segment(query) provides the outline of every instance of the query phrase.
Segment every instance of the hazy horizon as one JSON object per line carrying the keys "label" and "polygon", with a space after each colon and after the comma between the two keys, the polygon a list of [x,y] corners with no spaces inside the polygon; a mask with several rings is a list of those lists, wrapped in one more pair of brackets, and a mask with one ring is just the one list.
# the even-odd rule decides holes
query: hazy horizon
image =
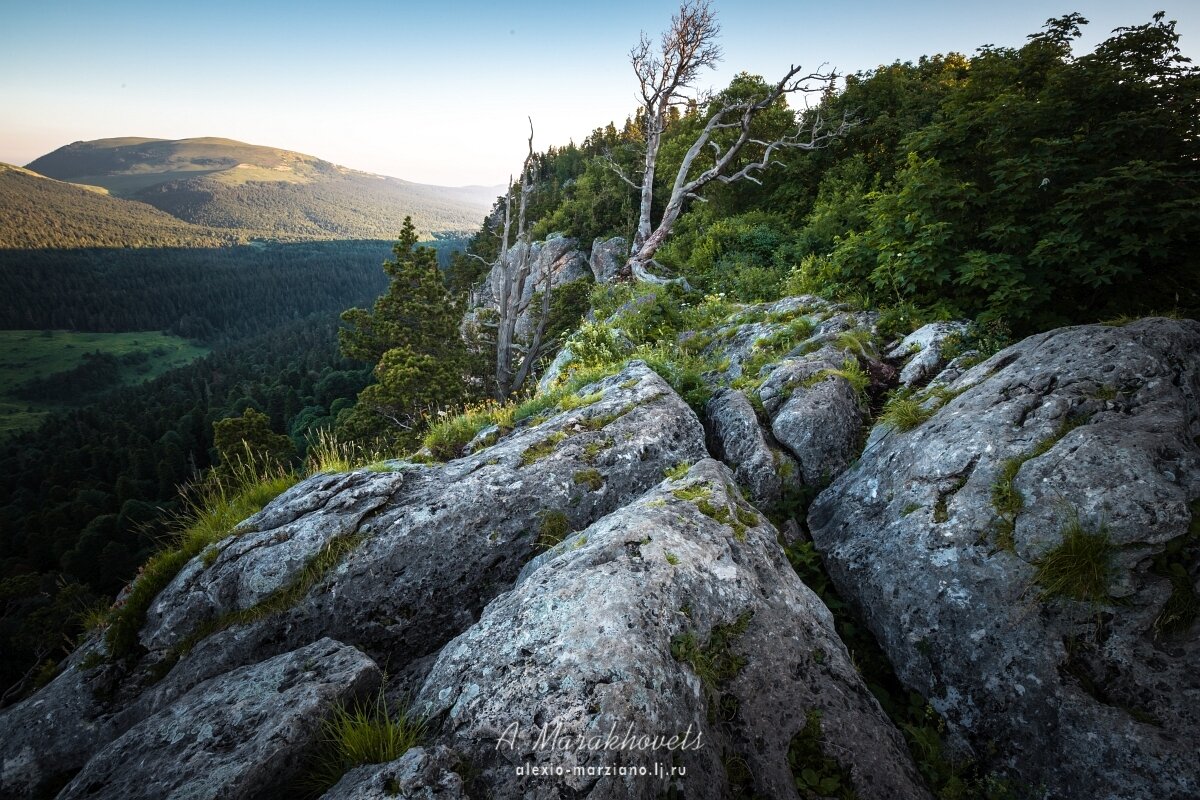
{"label": "hazy horizon", "polygon": [[[311,4],[266,2],[249,9],[221,0],[195,10],[138,2],[21,5],[2,9],[0,19],[11,33],[0,62],[0,161],[22,165],[73,141],[134,136],[164,139],[217,137],[298,151],[348,167],[429,185],[500,185],[519,166],[532,116],[536,149],[582,141],[594,128],[623,120],[635,108],[635,86],[626,55],[642,30],[656,37],[678,6],[676,0],[609,4],[532,2],[509,8],[477,3],[444,3],[418,9],[401,9],[382,2],[351,2],[332,14]],[[1090,20],[1076,52],[1087,52],[1116,26],[1145,24],[1160,8],[1177,21],[1184,55],[1194,53],[1200,14],[1182,4],[1079,2],[1060,7],[1041,2],[1016,2],[982,9],[943,1],[912,4],[861,3],[833,14],[813,3],[717,2],[725,57],[719,69],[703,77],[702,87],[721,88],[740,70],[775,79],[794,61],[812,69],[824,63],[846,74],[949,50],[970,54],[981,45],[1018,46],[1049,19],[1077,10]]]}

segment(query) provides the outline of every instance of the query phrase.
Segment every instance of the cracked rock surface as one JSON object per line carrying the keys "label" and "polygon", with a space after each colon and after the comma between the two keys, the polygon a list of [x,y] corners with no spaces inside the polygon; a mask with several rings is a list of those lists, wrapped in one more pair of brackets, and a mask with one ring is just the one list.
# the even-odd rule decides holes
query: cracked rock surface
{"label": "cracked rock surface", "polygon": [[[982,759],[1057,797],[1182,798],[1200,796],[1200,765],[1195,758],[1195,733],[1200,727],[1200,628],[1169,632],[1161,625],[1173,583],[1153,567],[1156,556],[1189,533],[1200,493],[1200,323],[1149,318],[1125,327],[1086,326],[1056,330],[1028,338],[961,374],[948,388],[960,393],[926,422],[908,433],[876,427],[859,462],[817,498],[809,513],[809,526],[840,592],[857,606],[905,683],[924,694]],[[1037,580],[1037,564],[1060,545],[1075,520],[1090,535],[1106,536],[1111,544],[1102,596],[1087,600],[1047,595]],[[1006,516],[993,504],[1007,464],[1014,465],[1020,510]],[[1194,588],[1199,572],[1193,560],[1179,564]]]}

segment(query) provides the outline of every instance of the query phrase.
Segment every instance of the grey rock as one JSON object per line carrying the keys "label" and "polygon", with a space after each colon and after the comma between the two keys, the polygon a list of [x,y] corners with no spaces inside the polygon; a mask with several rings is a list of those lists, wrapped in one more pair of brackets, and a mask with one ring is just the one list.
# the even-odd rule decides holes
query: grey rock
{"label": "grey rock", "polygon": [[937,322],[925,325],[903,338],[886,356],[890,359],[908,359],[900,374],[900,383],[904,386],[911,386],[927,382],[939,372],[946,362],[942,355],[942,346],[948,337],[965,332],[968,324],[961,322]]}
{"label": "grey rock", "polygon": [[137,725],[96,754],[60,795],[61,800],[85,797],[158,800],[167,797],[208,798],[287,797],[289,782],[297,777],[316,740],[325,715],[335,702],[361,698],[379,686],[381,674],[373,662],[357,650],[326,638],[301,649],[236,671],[197,687],[175,703]]}
{"label": "grey rock", "polygon": [[566,368],[575,359],[568,342],[562,346],[549,366],[538,381],[538,393],[545,393],[553,389]]}
{"label": "grey rock", "polygon": [[[858,676],[823,604],[797,579],[777,543],[775,529],[740,498],[725,467],[706,458],[679,481],[669,481],[555,547],[515,589],[490,603],[479,622],[443,649],[414,705],[441,722],[437,740],[463,755],[495,798],[545,797],[650,798],[670,790],[672,779],[654,774],[654,764],[687,770],[673,782],[688,797],[727,797],[731,791],[725,764],[741,760],[747,766],[745,791],[778,798],[798,797],[786,756],[793,737],[804,728],[809,710],[820,710],[823,750],[850,771],[859,798],[914,798],[927,797],[901,739]],[[716,659],[722,654],[744,659],[742,666],[718,682],[706,684],[693,670],[690,659]],[[747,526],[737,529],[703,513],[697,503],[674,494],[704,490],[710,512]],[[621,747],[620,740],[629,736],[661,736],[659,750]],[[521,776],[516,768],[530,765],[570,770],[563,776]],[[648,776],[586,773],[588,768],[648,769]],[[543,729],[548,739],[587,745],[555,748],[537,745]]]}
{"label": "grey rock", "polygon": [[711,453],[731,467],[738,485],[746,487],[750,498],[759,508],[769,508],[780,501],[784,487],[798,487],[800,475],[797,463],[770,440],[763,430],[752,405],[742,392],[723,388],[714,394],[705,408],[705,413]]}
{"label": "grey rock", "polygon": [[101,648],[99,641],[91,640],[69,657],[61,673],[32,697],[0,712],[0,798],[25,798],[51,796],[69,780],[72,775],[86,763],[88,757],[120,732],[110,718],[108,707],[96,697],[107,688],[106,675],[100,670],[83,670],[79,665]]}
{"label": "grey rock", "polygon": [[432,748],[415,747],[395,761],[385,764],[363,766],[347,773],[340,782],[322,796],[322,800],[443,800],[465,800],[468,796],[465,790],[462,777],[454,770],[457,765],[455,753],[441,746]]}
{"label": "grey rock", "polygon": [[[905,683],[925,696],[986,765],[1055,797],[1180,798],[1200,796],[1194,736],[1200,725],[1200,625],[1172,634],[1155,626],[1171,592],[1169,581],[1151,570],[1154,555],[1189,529],[1200,487],[1200,322],[1147,319],[1122,328],[1093,326],[1059,329],[1024,340],[963,373],[949,388],[964,391],[922,425],[906,433],[876,428],[861,460],[815,500],[809,515],[810,529],[840,593],[858,607]],[[1113,542],[1107,597],[1090,602],[1043,596],[1035,564],[1063,540],[1064,532],[1075,519],[1093,534],[1103,529]],[[1012,552],[997,538],[1003,524],[991,497],[1008,460],[1021,459],[1013,484],[1024,501],[1011,530]],[[1200,565],[1188,563],[1193,579]]]}
{"label": "grey rock", "polygon": [[[597,403],[527,422],[489,448],[445,464],[420,465],[396,462],[394,472],[364,472],[311,478],[268,505],[256,520],[276,533],[255,539],[256,548],[239,548],[240,540],[259,535],[247,530],[222,543],[222,555],[236,547],[242,572],[206,567],[198,555],[168,591],[190,608],[190,616],[177,615],[170,634],[160,629],[170,610],[160,597],[161,612],[142,635],[155,648],[126,671],[102,668],[83,674],[71,667],[54,685],[0,714],[0,731],[14,731],[0,749],[13,796],[27,796],[30,782],[45,783],[67,765],[75,769],[105,743],[174,702],[205,680],[329,636],[362,649],[399,675],[473,623],[487,601],[512,586],[523,565],[539,551],[537,543],[547,513],[561,514],[567,528],[577,531],[659,483],[665,469],[704,457],[704,431],[695,415],[658,375],[638,361],[618,374],[581,390],[581,394],[602,393]],[[312,553],[319,541],[346,547],[339,563],[300,587],[290,606],[231,619],[263,598],[262,581],[287,584],[280,570],[295,578],[299,548]],[[181,653],[164,644],[191,638],[207,619],[214,631]],[[88,685],[103,673],[111,706],[97,702]],[[16,746],[24,725],[38,730],[35,749]],[[164,678],[152,675],[180,657]],[[588,480],[577,482],[576,475],[594,469]]]}
{"label": "grey rock", "polygon": [[158,596],[149,610],[140,637],[143,646],[153,651],[171,647],[200,625],[220,615],[248,609],[291,583],[310,561],[334,539],[354,534],[365,517],[385,504],[403,486],[403,473],[354,472],[343,474],[319,474],[297,484],[239,527],[240,534],[227,538],[214,547],[217,554],[209,565],[204,558],[194,558]]}
{"label": "grey rock", "polygon": [[594,279],[598,283],[607,283],[612,281],[626,262],[629,254],[629,242],[623,237],[618,236],[606,240],[599,238],[595,239],[593,243],[589,263]]}
{"label": "grey rock", "polygon": [[803,483],[810,486],[823,485],[842,472],[857,456],[861,448],[864,417],[858,395],[846,378],[826,372],[840,368],[848,354],[828,346],[810,355],[781,362],[760,388],[760,396],[771,419],[771,431],[774,437],[798,462]]}

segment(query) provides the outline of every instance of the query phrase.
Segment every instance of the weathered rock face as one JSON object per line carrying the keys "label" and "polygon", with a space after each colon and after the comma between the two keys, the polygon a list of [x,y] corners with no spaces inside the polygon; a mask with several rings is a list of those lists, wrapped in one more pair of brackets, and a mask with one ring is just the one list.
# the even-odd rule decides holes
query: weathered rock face
{"label": "weathered rock face", "polygon": [[63,800],[78,798],[158,800],[167,797],[210,798],[289,797],[289,783],[300,775],[303,757],[313,748],[324,718],[335,702],[360,699],[380,685],[381,673],[372,661],[355,649],[325,638],[301,649],[237,670],[198,686],[176,702],[132,728],[95,755],[59,796]]}
{"label": "weathered rock face", "polygon": [[860,451],[863,421],[862,401],[847,379],[832,372],[841,369],[848,354],[827,345],[814,353],[784,361],[774,370],[758,391],[771,420],[771,433],[798,460],[802,481],[809,486],[823,485],[844,470]]}
{"label": "weathered rock face", "polygon": [[[690,797],[726,797],[737,787],[762,797],[797,797],[787,754],[792,741],[809,723],[809,712],[819,711],[819,747],[843,767],[860,798],[926,797],[901,739],[858,676],[834,630],[828,610],[796,577],[776,542],[776,531],[738,496],[725,467],[706,459],[677,481],[670,481],[570,538],[529,565],[518,586],[489,605],[479,622],[443,649],[416,700],[416,707],[442,722],[437,741],[462,753],[492,797],[656,798],[676,784]],[[661,737],[658,750],[619,745],[629,734]],[[516,770],[525,766],[568,770],[564,776],[527,777]],[[537,745],[544,728],[547,742],[558,736],[559,747]],[[686,773],[671,779],[672,765]]]}
{"label": "weathered rock face", "polygon": [[[512,432],[491,447],[444,465],[396,465],[397,471],[312,477],[273,502],[252,521],[259,530],[227,539],[210,565],[199,555],[160,595],[140,637],[151,649],[127,676],[117,667],[71,668],[48,691],[0,713],[0,741],[18,742],[22,724],[50,713],[57,715],[40,750],[31,754],[4,749],[3,775],[13,774],[14,787],[26,786],[24,775],[45,776],[64,768],[45,760],[73,746],[74,767],[113,737],[170,704],[204,680],[329,636],[365,650],[396,674],[473,623],[486,602],[510,586],[524,564],[538,551],[538,539],[553,527],[558,535],[582,528],[659,483],[665,469],[704,458],[704,432],[694,413],[656,374],[639,362],[583,392],[602,394],[597,401]],[[104,680],[109,701],[99,704],[84,683]],[[150,672],[177,657],[180,661],[157,683]],[[339,555],[314,573],[311,556]],[[50,701],[54,711],[37,708],[42,699],[56,697]],[[188,638],[199,638],[190,649],[177,649]],[[65,718],[76,709],[83,715],[72,723]]]}
{"label": "weathered rock face", "polygon": [[[808,520],[840,592],[855,602],[905,682],[925,695],[980,756],[1025,784],[1062,797],[1179,798],[1200,796],[1194,736],[1200,725],[1200,625],[1172,631],[1162,625],[1173,584],[1152,562],[1167,544],[1186,536],[1200,488],[1200,323],[1151,318],[1122,328],[1095,326],[1062,329],[1032,337],[971,368],[948,386],[958,395],[926,423],[907,433],[876,427],[859,462],[816,499]],[[1092,601],[1049,596],[1036,567],[1065,540],[1076,520],[1084,531],[1109,537],[1091,538],[1093,560],[1110,569]],[[1177,592],[1195,586],[1200,567],[1187,555]],[[1073,575],[1091,562],[1076,558]]]}
{"label": "weathered rock face", "polygon": [[900,373],[899,379],[902,386],[912,386],[926,382],[935,376],[945,364],[946,360],[942,354],[943,345],[950,336],[964,333],[967,327],[965,323],[957,322],[940,322],[925,325],[902,339],[888,354],[889,359],[900,359],[911,356]]}
{"label": "weathered rock face", "polygon": [[742,391],[723,389],[715,393],[706,406],[705,413],[708,428],[710,452],[732,468],[738,485],[746,487],[751,500],[760,508],[771,508],[780,502],[785,487],[792,488],[799,486],[799,472],[795,460],[770,441],[760,425],[753,407]]}
{"label": "weathered rock face", "polygon": [[623,237],[618,236],[605,240],[598,238],[593,242],[589,264],[596,283],[607,283],[613,280],[628,258],[629,250],[629,242]]}
{"label": "weathered rock face", "polygon": [[465,792],[462,777],[454,770],[460,758],[446,747],[415,747],[395,761],[387,764],[364,766],[347,773],[340,782],[322,796],[322,800],[392,800],[398,797],[408,800],[465,800],[468,796]]}

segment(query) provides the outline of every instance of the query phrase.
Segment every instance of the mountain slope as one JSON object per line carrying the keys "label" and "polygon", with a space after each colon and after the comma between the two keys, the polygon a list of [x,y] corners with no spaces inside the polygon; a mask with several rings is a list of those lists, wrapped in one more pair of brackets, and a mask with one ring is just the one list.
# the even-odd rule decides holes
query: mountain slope
{"label": "mountain slope", "polygon": [[71,143],[30,163],[27,168],[59,180],[102,187],[117,196],[147,203],[186,222],[252,232],[272,238],[394,238],[405,215],[410,215],[423,233],[461,232],[475,229],[499,191],[493,187],[442,187],[415,183],[353,170],[300,153],[217,138],[173,140],[122,138]]}
{"label": "mountain slope", "polygon": [[18,167],[0,163],[0,249],[20,249],[102,247],[200,247],[226,244],[238,238],[235,233],[187,223],[146,204],[110,196],[104,190],[61,182]]}

